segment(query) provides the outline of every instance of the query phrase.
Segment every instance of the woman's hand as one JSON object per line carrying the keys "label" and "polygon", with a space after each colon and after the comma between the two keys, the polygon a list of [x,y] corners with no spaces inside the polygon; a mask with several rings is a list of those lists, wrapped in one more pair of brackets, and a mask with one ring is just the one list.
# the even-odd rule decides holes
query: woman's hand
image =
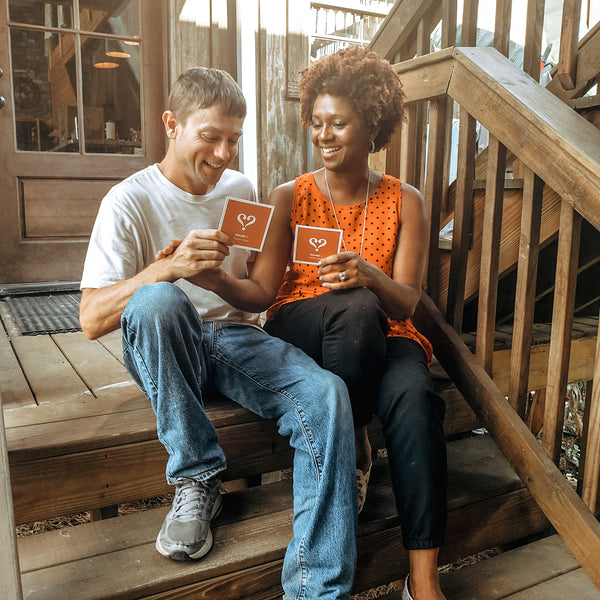
{"label": "woman's hand", "polygon": [[372,287],[376,275],[385,276],[377,267],[369,263],[354,252],[343,252],[326,257],[320,261],[319,266],[318,274],[323,286],[332,290],[345,289],[359,287]]}

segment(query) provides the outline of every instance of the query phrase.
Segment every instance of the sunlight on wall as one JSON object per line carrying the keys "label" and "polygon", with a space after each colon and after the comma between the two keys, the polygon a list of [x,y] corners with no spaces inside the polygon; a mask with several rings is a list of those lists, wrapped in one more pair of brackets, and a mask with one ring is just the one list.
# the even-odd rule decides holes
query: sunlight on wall
{"label": "sunlight on wall", "polygon": [[199,27],[210,27],[211,23],[211,0],[186,0],[179,17],[179,21],[195,23]]}

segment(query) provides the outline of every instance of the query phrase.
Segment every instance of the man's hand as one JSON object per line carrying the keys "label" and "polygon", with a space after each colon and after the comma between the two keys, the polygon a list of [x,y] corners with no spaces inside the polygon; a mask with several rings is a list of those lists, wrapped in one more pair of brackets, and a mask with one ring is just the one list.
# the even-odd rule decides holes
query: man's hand
{"label": "man's hand", "polygon": [[[212,229],[193,230],[182,240],[172,240],[171,244],[157,253],[157,261],[164,261],[172,274],[172,281],[181,278],[187,279],[196,278],[195,284],[200,285],[201,277],[198,281],[197,276],[211,270],[219,270],[225,257],[229,255],[229,246],[233,245],[229,237],[221,231]],[[213,274],[207,280],[213,279],[215,275]]]}

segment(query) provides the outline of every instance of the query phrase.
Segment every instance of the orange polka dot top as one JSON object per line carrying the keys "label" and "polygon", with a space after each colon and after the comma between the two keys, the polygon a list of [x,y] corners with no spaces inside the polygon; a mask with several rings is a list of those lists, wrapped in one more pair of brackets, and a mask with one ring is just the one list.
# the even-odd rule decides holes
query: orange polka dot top
{"label": "orange polka dot top", "polygon": [[[362,257],[369,262],[377,266],[387,275],[391,277],[397,237],[401,222],[401,181],[384,173],[380,186],[369,197],[363,244]],[[291,231],[295,233],[296,225],[305,225],[335,229],[339,229],[330,202],[319,190],[312,173],[306,173],[295,179],[294,196],[290,220]],[[274,314],[278,308],[287,303],[316,296],[327,292],[318,278],[318,266],[293,262],[290,254],[289,268],[286,272],[275,302],[267,311],[267,316]],[[342,250],[360,252],[364,213],[364,203],[352,206],[335,206],[340,227],[343,231]],[[389,336],[411,338],[423,347],[429,362],[432,356],[432,348],[427,338],[417,331],[410,319],[403,320],[389,319],[390,327]]]}

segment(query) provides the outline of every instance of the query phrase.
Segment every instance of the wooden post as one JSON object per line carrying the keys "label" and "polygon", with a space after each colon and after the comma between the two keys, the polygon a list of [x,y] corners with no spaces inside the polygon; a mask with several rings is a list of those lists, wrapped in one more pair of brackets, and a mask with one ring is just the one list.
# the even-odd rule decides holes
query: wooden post
{"label": "wooden post", "polygon": [[460,45],[466,47],[475,47],[477,40],[477,21],[479,0],[465,0],[464,3],[462,28],[461,29],[461,41]]}
{"label": "wooden post", "polygon": [[478,316],[476,347],[476,354],[480,363],[487,372],[491,375],[493,358],[500,250],[506,156],[506,149],[495,137],[490,135],[488,150],[488,164],[481,250]]}
{"label": "wooden post", "polygon": [[454,223],[448,291],[448,298],[446,312],[448,321],[460,332],[462,327],[465,288],[468,254],[472,229],[473,205],[473,187],[475,160],[476,128],[476,121],[465,109],[461,108],[457,169],[458,173],[456,195],[456,205],[454,215]]}
{"label": "wooden post", "polygon": [[531,76],[535,81],[539,81],[540,75],[541,49],[543,29],[545,0],[528,0],[527,19],[523,65],[523,71]]}
{"label": "wooden post", "polygon": [[3,596],[8,600],[22,600],[22,592],[18,554],[16,539],[9,466],[3,417],[1,395],[0,396],[0,546],[2,550],[0,554],[0,578]]}
{"label": "wooden post", "polygon": [[558,464],[560,456],[566,392],[571,340],[580,241],[581,217],[566,202],[562,200],[559,234],[550,347],[549,353],[548,374],[543,432],[543,447],[554,462]]}
{"label": "wooden post", "polygon": [[512,0],[496,0],[495,28],[494,35],[494,47],[505,56],[509,55],[510,39],[511,13],[512,11]]}
{"label": "wooden post", "polygon": [[581,0],[564,0],[563,5],[563,10],[559,57],[558,72],[557,76],[564,90],[569,90],[575,88],[577,65],[577,60],[580,17],[581,11]]}
{"label": "wooden post", "polygon": [[600,508],[600,497],[599,493],[600,481],[600,329],[597,334],[594,372],[591,392],[587,400],[586,412],[589,412],[588,418],[589,420],[587,429],[588,433],[585,454],[585,460],[582,491],[582,497],[586,505],[597,515]]}
{"label": "wooden post", "polygon": [[528,388],[529,362],[531,348],[533,316],[539,247],[543,183],[530,169],[526,167],[524,180],[523,201],[516,294],[515,301],[514,320],[509,389],[509,402],[521,417],[525,417]]}

